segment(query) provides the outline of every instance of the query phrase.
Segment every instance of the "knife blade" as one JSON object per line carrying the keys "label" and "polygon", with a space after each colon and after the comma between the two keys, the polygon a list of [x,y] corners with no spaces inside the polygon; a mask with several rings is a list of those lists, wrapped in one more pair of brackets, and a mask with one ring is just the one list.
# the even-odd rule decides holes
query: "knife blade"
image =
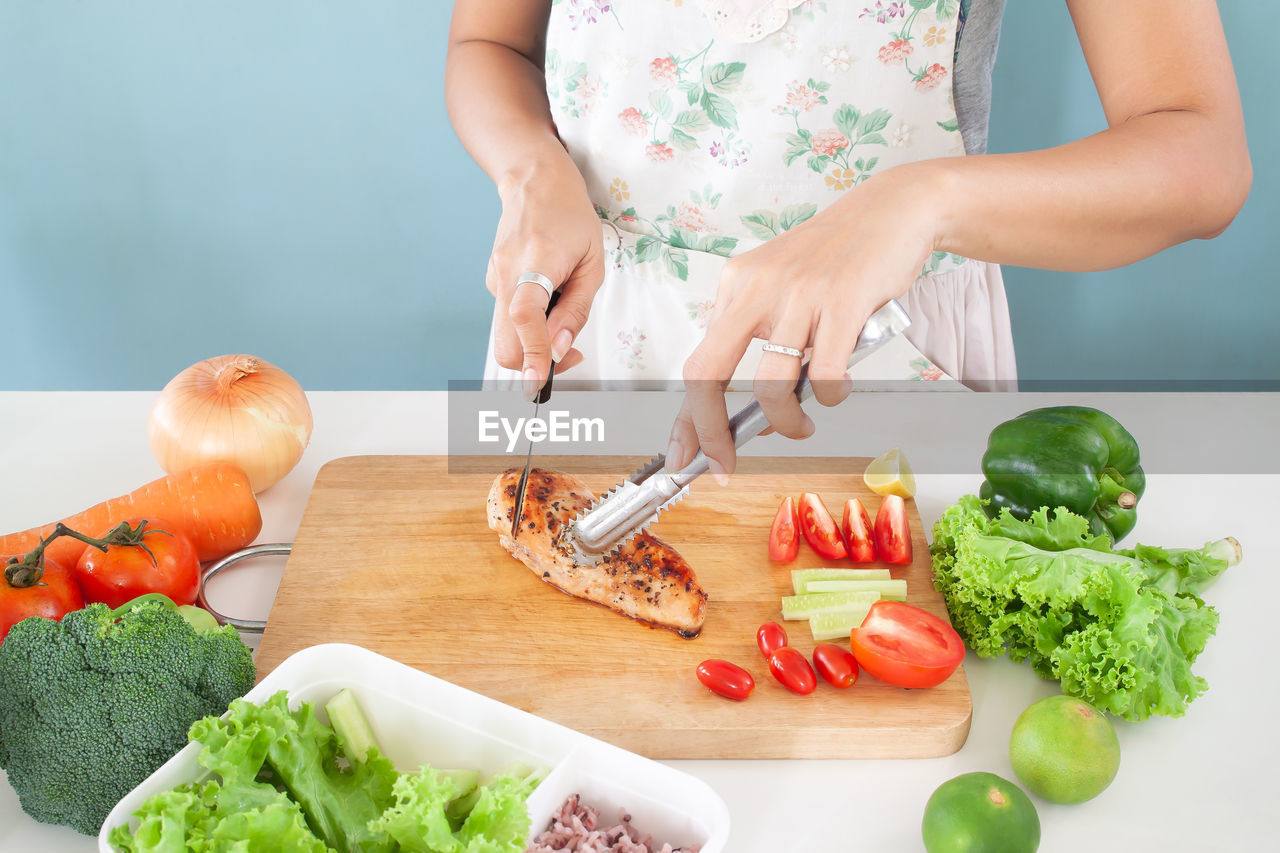
{"label": "knife blade", "polygon": [[[524,468],[518,483],[512,521],[511,538],[517,538],[523,511],[523,507],[531,465],[534,444],[532,436],[529,441]],[[546,381],[534,398],[534,409],[533,420],[536,422],[541,404],[548,402],[551,395],[555,370],[555,361],[551,361]],[[546,310],[547,317],[560,298],[560,290],[555,290],[550,298]]]}
{"label": "knife blade", "polygon": [[[700,449],[692,461],[681,470],[673,473],[664,470],[664,456],[657,456],[627,479],[621,482],[570,522],[566,537],[573,548],[576,562],[582,565],[593,564],[612,553],[650,525],[688,494],[693,480],[708,470],[708,460]],[[871,315],[864,327],[848,363],[851,367],[910,326],[910,318],[897,300],[891,300]],[[758,401],[754,399],[730,419],[730,430],[736,447],[740,447],[769,425]],[[812,395],[807,363],[802,366],[795,393],[802,403]]]}

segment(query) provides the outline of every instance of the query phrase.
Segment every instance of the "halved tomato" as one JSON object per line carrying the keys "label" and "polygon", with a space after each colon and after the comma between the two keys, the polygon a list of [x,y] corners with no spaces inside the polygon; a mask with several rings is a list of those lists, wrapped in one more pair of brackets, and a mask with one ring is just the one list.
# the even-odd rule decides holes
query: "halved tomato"
{"label": "halved tomato", "polygon": [[889,564],[909,564],[912,559],[912,547],[910,531],[904,499],[897,495],[888,495],[883,500],[878,511],[874,528],[875,547],[879,559]]}
{"label": "halved tomato", "polygon": [[946,680],[964,659],[965,647],[961,638],[948,622],[929,612],[909,604],[882,599],[873,603],[861,626],[851,631],[850,644],[855,659],[864,670],[881,681],[895,686],[911,688],[932,687]]}
{"label": "halved tomato", "polygon": [[859,563],[874,562],[876,558],[875,548],[872,536],[872,526],[869,514],[860,500],[852,497],[845,503],[842,525],[842,529],[849,557],[854,562]]}
{"label": "halved tomato", "polygon": [[819,496],[814,493],[805,492],[801,495],[799,503],[799,521],[800,529],[806,541],[814,551],[823,557],[831,559],[841,559],[847,556],[847,549],[835,522]]}
{"label": "halved tomato", "polygon": [[793,499],[789,495],[781,503],[772,525],[769,538],[769,559],[784,562],[794,561],[799,551],[799,537],[797,531],[797,515]]}

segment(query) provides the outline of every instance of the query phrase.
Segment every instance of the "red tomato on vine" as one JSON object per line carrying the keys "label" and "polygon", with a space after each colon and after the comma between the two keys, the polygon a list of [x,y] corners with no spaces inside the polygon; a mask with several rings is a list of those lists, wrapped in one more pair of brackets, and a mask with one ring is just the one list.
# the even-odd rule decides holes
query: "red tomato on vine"
{"label": "red tomato on vine", "polygon": [[36,616],[59,620],[67,613],[85,606],[82,594],[71,571],[53,560],[44,559],[42,573],[21,571],[20,558],[2,561],[6,566],[4,577],[0,579],[0,643],[4,640],[12,626],[29,617]]}
{"label": "red tomato on vine", "polygon": [[137,597],[149,593],[162,593],[179,605],[189,605],[195,602],[199,589],[201,569],[196,550],[190,539],[160,519],[132,519],[127,522],[131,527],[146,523],[136,544],[108,544],[105,551],[95,547],[87,548],[76,566],[75,575],[87,602],[103,602],[114,609]]}

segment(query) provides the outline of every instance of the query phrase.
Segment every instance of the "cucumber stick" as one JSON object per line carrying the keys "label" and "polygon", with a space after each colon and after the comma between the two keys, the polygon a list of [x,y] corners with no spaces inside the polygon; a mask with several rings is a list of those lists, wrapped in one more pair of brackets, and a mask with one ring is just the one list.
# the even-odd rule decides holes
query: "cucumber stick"
{"label": "cucumber stick", "polygon": [[836,592],[810,593],[781,597],[781,607],[783,619],[790,621],[807,619],[815,614],[831,611],[851,610],[859,608],[870,608],[871,604],[879,598],[879,594],[873,591],[859,591],[857,592]]}
{"label": "cucumber stick", "polygon": [[809,617],[809,625],[813,640],[818,643],[836,639],[848,640],[852,629],[860,626],[869,612],[869,607],[852,609],[822,612]]}
{"label": "cucumber stick", "polygon": [[466,818],[479,800],[481,795],[478,772],[462,770],[442,771],[441,776],[446,776],[452,779],[457,786],[457,795],[445,805],[445,814],[455,832],[460,829]]}
{"label": "cucumber stick", "polygon": [[353,763],[365,763],[370,748],[376,748],[378,744],[370,726],[353,693],[349,688],[344,688],[327,702],[325,706],[326,714],[347,759]]}
{"label": "cucumber stick", "polygon": [[791,575],[794,594],[801,594],[811,591],[807,587],[810,582],[836,580],[889,580],[891,577],[889,569],[812,568],[814,569],[792,569]]}
{"label": "cucumber stick", "polygon": [[877,592],[881,598],[905,602],[907,593],[907,580],[887,580],[815,580],[807,583],[804,592],[809,593],[851,592],[870,591]]}

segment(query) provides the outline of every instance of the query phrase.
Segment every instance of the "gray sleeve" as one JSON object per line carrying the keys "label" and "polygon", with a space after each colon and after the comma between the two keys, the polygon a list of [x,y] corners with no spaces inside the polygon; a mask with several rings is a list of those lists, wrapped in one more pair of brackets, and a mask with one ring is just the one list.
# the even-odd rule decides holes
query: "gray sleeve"
{"label": "gray sleeve", "polygon": [[959,42],[955,63],[953,89],[959,127],[967,154],[980,154],[986,151],[992,95],[992,75],[1006,0],[972,0]]}

